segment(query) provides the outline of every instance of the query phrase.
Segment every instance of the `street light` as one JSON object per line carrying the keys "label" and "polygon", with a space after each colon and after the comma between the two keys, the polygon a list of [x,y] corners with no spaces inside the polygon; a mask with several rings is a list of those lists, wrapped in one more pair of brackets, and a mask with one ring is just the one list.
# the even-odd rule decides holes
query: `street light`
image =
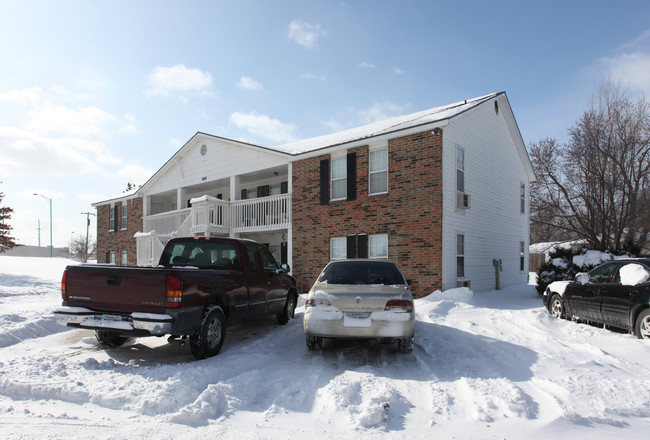
{"label": "street light", "polygon": [[33,195],[42,197],[47,200],[49,201],[50,217],[50,258],[54,257],[53,256],[52,234],[52,199],[47,197],[41,194],[35,193]]}

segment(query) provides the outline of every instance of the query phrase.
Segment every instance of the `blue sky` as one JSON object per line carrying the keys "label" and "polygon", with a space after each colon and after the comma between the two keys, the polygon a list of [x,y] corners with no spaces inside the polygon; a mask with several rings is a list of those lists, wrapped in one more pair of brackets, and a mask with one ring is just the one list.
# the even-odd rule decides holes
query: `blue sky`
{"label": "blue sky", "polygon": [[354,1],[342,2],[318,0],[288,1],[68,1],[0,0],[0,192],[6,193],[2,205],[14,208],[12,235],[23,244],[37,244],[40,218],[42,246],[49,243],[49,205],[38,193],[53,199],[54,246],[67,246],[73,234],[85,235],[85,211],[93,211],[91,203],[122,193],[128,182],[142,184],[197,131],[269,146],[320,135],[495,92],[506,91],[526,145],[548,136],[566,140],[568,128],[582,115],[601,80],[618,80],[632,97],[650,93],[650,1],[594,1]]}

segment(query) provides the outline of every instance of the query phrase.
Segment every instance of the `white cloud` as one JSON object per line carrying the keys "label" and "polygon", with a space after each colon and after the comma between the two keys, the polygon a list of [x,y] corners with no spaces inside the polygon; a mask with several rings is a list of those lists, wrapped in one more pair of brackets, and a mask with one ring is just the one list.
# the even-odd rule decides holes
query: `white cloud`
{"label": "white cloud", "polygon": [[31,111],[28,115],[29,119],[25,125],[27,129],[32,130],[40,134],[53,133],[63,133],[68,135],[83,136],[103,136],[107,135],[106,126],[109,123],[115,122],[116,117],[96,107],[86,107],[79,110],[75,110],[61,106],[49,106],[42,109]]}
{"label": "white cloud", "polygon": [[259,91],[263,89],[263,88],[262,84],[261,84],[250,77],[244,76],[242,76],[237,84],[238,87],[248,90],[255,91]]}
{"label": "white cloud", "polygon": [[294,141],[298,139],[295,133],[297,129],[296,125],[292,123],[287,124],[275,119],[273,119],[266,115],[262,115],[255,113],[244,114],[244,113],[235,112],[230,115],[229,122],[239,128],[244,129],[250,133],[280,144]]}
{"label": "white cloud", "polygon": [[364,61],[358,64],[358,67],[365,68],[375,68],[376,66],[376,65]]}
{"label": "white cloud", "polygon": [[16,89],[8,91],[9,92],[0,93],[0,101],[10,101],[22,104],[27,103],[33,103],[37,102],[40,98],[42,94],[42,89],[38,87],[28,88]]}
{"label": "white cloud", "polygon": [[138,131],[137,126],[138,122],[134,115],[130,114],[124,114],[122,125],[119,130],[120,133],[134,133]]}
{"label": "white cloud", "polygon": [[402,75],[404,72],[404,70],[398,67],[393,67],[393,73],[395,73],[397,75]]}
{"label": "white cloud", "polygon": [[323,81],[327,79],[328,78],[324,75],[315,75],[310,73],[306,73],[301,75],[301,78],[308,79],[313,79]]}
{"label": "white cloud", "polygon": [[117,172],[117,176],[118,176],[123,180],[127,182],[134,182],[139,185],[144,184],[154,173],[154,171],[135,162],[129,163],[120,168]]}
{"label": "white cloud", "polygon": [[3,159],[0,163],[0,175],[29,176],[69,176],[100,172],[97,163],[97,149],[103,149],[102,144],[72,138],[58,139],[47,137],[28,131],[13,127],[0,127],[0,155]]}
{"label": "white cloud", "polygon": [[403,105],[395,104],[389,101],[383,101],[385,102],[375,103],[366,109],[360,110],[357,112],[360,122],[364,124],[375,122],[406,114],[408,107]]}
{"label": "white cloud", "polygon": [[650,59],[650,30],[646,30],[640,36],[633,40],[622,45],[619,49],[618,53],[610,57],[605,57],[600,60],[601,69],[605,71],[604,76],[609,77],[612,81],[616,82],[620,81],[622,86],[631,88],[634,91],[646,95],[650,94]]}
{"label": "white cloud", "polygon": [[327,35],[327,32],[321,28],[320,24],[313,25],[296,18],[289,25],[289,38],[303,47],[310,48],[314,46],[319,38]]}
{"label": "white cloud", "polygon": [[154,95],[169,96],[174,92],[195,92],[203,95],[207,95],[211,94],[210,90],[212,83],[212,78],[210,73],[201,71],[200,69],[189,69],[182,65],[177,65],[170,67],[155,67],[147,79],[147,83],[149,87],[145,92],[148,95]]}

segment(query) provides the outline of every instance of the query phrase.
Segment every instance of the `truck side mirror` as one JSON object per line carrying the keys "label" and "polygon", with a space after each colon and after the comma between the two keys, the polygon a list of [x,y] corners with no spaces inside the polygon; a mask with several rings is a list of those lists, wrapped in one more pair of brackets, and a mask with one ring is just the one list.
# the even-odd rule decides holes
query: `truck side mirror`
{"label": "truck side mirror", "polygon": [[278,269],[278,273],[289,273],[290,271],[290,266],[287,264],[285,263],[281,265],[280,269]]}

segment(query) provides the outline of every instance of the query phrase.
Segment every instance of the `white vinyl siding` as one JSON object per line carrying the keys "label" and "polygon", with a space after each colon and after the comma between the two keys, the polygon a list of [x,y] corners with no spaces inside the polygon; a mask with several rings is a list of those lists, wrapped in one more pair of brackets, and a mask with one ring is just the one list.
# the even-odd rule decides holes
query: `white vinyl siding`
{"label": "white vinyl siding", "polygon": [[388,148],[381,148],[383,149],[371,150],[369,153],[369,193],[372,195],[386,193],[388,192]]}
{"label": "white vinyl siding", "polygon": [[[529,237],[529,200],[525,200],[525,213],[521,215],[521,184],[525,183],[529,192],[529,179],[520,154],[512,136],[518,136],[516,124],[508,125],[505,116],[510,110],[505,101],[499,103],[498,115],[494,110],[494,103],[490,102],[454,119],[444,128],[443,145],[443,231],[452,231],[443,234],[442,267],[442,290],[456,288],[458,280],[457,234],[462,233],[464,237],[464,279],[471,280],[471,287],[474,292],[490,291],[495,289],[495,270],[493,260],[502,259],[502,270],[500,274],[501,287],[527,283],[527,272],[521,270],[521,242],[525,240],[524,251],[525,269],[528,264],[528,242],[521,237]],[[462,188],[466,194],[471,193],[471,209],[457,210],[458,193]]]}

